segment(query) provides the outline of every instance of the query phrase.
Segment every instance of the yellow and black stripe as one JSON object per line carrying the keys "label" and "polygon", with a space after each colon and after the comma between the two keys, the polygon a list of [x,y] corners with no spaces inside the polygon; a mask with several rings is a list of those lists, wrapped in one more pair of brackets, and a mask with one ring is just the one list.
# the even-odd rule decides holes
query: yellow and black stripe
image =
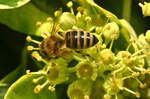
{"label": "yellow and black stripe", "polygon": [[99,40],[91,33],[85,31],[77,30],[69,30],[71,31],[67,31],[65,37],[65,43],[67,48],[76,49],[83,49],[91,47],[98,43]]}

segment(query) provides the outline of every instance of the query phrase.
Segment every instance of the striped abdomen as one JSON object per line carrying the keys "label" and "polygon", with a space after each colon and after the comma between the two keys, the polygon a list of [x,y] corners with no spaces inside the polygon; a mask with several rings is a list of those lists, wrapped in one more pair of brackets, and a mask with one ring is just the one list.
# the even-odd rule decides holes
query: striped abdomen
{"label": "striped abdomen", "polygon": [[65,43],[67,48],[78,49],[82,49],[91,47],[98,43],[99,40],[91,33],[85,31],[77,30],[69,30],[71,31],[67,31],[65,35]]}

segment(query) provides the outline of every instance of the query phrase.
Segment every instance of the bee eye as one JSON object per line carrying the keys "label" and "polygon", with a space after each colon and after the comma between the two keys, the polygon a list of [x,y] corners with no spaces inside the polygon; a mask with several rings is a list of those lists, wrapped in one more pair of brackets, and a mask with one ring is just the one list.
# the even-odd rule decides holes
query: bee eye
{"label": "bee eye", "polygon": [[56,45],[60,47],[63,43],[63,41],[61,40],[55,40]]}
{"label": "bee eye", "polygon": [[62,40],[58,40],[58,42],[61,46],[63,43],[63,41]]}

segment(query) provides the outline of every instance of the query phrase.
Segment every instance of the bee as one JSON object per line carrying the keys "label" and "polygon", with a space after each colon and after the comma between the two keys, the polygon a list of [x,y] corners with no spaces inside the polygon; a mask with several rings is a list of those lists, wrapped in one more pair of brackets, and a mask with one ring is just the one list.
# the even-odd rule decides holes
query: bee
{"label": "bee", "polygon": [[57,33],[57,36],[56,34],[52,34],[52,35],[48,37],[41,43],[40,48],[41,53],[42,53],[47,56],[57,56],[61,54],[62,52],[67,51],[63,49],[84,49],[89,48],[97,44],[99,41],[97,37],[91,33],[86,31],[80,30],[75,30],[71,29],[73,30],[69,30],[64,33],[60,32]]}

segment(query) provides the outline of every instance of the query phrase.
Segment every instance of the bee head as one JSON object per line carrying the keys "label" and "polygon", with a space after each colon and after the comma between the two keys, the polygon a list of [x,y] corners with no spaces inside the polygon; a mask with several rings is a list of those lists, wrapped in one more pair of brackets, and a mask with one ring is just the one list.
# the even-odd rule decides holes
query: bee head
{"label": "bee head", "polygon": [[46,56],[56,56],[59,50],[63,45],[64,44],[64,40],[60,37],[56,35],[51,35],[51,36],[47,38],[41,43],[40,48],[41,53],[42,53]]}

